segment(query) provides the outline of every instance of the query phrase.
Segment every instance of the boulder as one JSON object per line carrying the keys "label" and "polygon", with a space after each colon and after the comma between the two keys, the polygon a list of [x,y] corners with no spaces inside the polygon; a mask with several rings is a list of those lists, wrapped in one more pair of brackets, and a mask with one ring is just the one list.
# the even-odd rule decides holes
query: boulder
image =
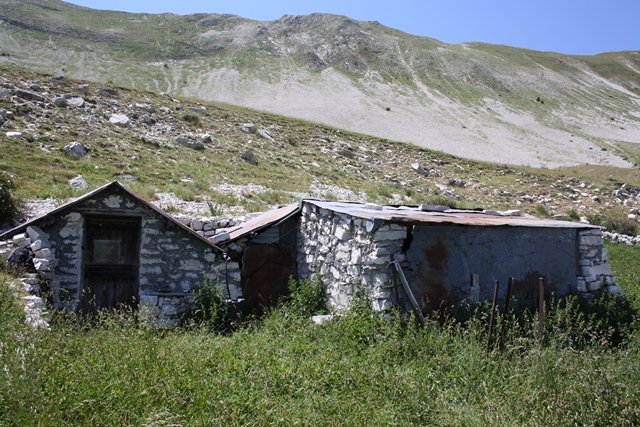
{"label": "boulder", "polygon": [[257,127],[252,123],[247,123],[240,126],[240,130],[246,133],[256,133],[257,131]]}
{"label": "boulder", "polygon": [[85,102],[83,98],[81,97],[72,97],[68,99],[67,100],[68,104],[80,108],[84,107]]}
{"label": "boulder", "polygon": [[75,141],[74,141],[65,146],[64,149],[71,157],[76,158],[81,158],[85,156],[86,156],[87,152],[86,148],[84,147],[82,143]]}
{"label": "boulder", "polygon": [[69,181],[69,185],[72,189],[77,190],[88,189],[91,187],[90,186],[84,178],[80,175],[70,180]]}
{"label": "boulder", "polygon": [[144,114],[139,120],[148,125],[152,125],[157,123],[157,120],[155,119],[151,116],[147,114]]}
{"label": "boulder", "polygon": [[269,132],[269,131],[263,129],[259,129],[261,130],[258,130],[258,134],[262,137],[266,139],[273,140],[273,138]]}
{"label": "boulder", "polygon": [[113,114],[109,119],[110,123],[111,123],[116,126],[123,127],[128,127],[130,123],[130,118],[123,114]]}
{"label": "boulder", "polygon": [[15,93],[19,97],[26,100],[36,101],[41,102],[45,101],[45,98],[41,95],[34,92],[29,91],[21,89],[16,89]]}
{"label": "boulder", "polygon": [[73,88],[72,91],[78,93],[85,95],[88,95],[89,93],[89,89],[88,91],[89,86],[88,84],[84,84]]}
{"label": "boulder", "polygon": [[242,159],[249,163],[253,165],[257,165],[258,164],[258,160],[255,155],[253,151],[254,150],[250,148],[244,152],[241,156]]}
{"label": "boulder", "polygon": [[66,98],[62,97],[58,97],[54,99],[53,102],[57,107],[63,108],[67,106],[68,104]]}
{"label": "boulder", "polygon": [[205,148],[203,142],[194,140],[187,137],[177,137],[176,140],[178,143],[186,147],[198,150],[202,150]]}

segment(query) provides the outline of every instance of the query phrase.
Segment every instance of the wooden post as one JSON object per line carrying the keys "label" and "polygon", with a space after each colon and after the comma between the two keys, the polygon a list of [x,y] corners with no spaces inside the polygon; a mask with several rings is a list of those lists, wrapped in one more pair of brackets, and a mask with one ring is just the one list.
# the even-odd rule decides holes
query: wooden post
{"label": "wooden post", "polygon": [[492,331],[493,327],[494,320],[496,307],[497,303],[497,299],[499,288],[499,281],[497,280],[496,279],[495,284],[494,293],[492,307],[491,311],[489,329],[488,333],[487,348],[487,354],[488,354],[491,348]]}
{"label": "wooden post", "polygon": [[509,315],[510,306],[510,302],[512,297],[512,288],[514,279],[513,277],[509,277],[507,286],[506,295],[505,307],[502,315],[501,338],[500,336],[499,349],[501,353],[504,349],[504,343]]}
{"label": "wooden post", "polygon": [[539,341],[541,350],[544,346],[544,278],[541,277],[539,280],[539,308],[538,312],[539,316]]}

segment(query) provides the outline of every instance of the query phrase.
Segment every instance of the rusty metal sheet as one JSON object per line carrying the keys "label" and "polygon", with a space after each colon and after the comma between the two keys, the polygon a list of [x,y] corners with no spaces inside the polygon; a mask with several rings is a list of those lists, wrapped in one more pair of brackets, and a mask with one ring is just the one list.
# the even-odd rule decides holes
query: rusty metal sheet
{"label": "rusty metal sheet", "polygon": [[377,219],[392,222],[421,223],[434,223],[481,226],[508,226],[554,228],[570,228],[574,229],[595,228],[601,228],[593,225],[566,221],[542,219],[526,216],[501,216],[489,214],[478,211],[469,211],[452,209],[441,212],[423,211],[416,207],[398,207],[384,206],[380,209],[370,209],[359,203],[331,202],[312,200],[305,200],[302,202],[312,204],[320,208],[360,218],[373,220]]}
{"label": "rusty metal sheet", "polygon": [[277,208],[266,212],[253,219],[239,225],[238,226],[226,231],[229,235],[229,241],[231,241],[241,237],[250,235],[286,219],[300,211],[300,207],[298,203],[294,203]]}

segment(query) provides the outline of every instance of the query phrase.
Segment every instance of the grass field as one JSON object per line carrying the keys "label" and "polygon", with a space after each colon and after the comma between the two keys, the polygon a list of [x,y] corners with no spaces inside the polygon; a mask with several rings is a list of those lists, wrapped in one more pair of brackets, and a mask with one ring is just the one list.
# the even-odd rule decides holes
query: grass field
{"label": "grass field", "polygon": [[202,328],[166,331],[154,329],[133,315],[105,315],[90,327],[69,317],[55,316],[50,331],[25,329],[7,287],[0,288],[0,426],[72,425],[155,426],[265,425],[354,426],[370,425],[431,426],[495,426],[637,425],[640,421],[640,370],[638,366],[640,339],[635,323],[622,322],[632,329],[623,331],[620,345],[612,345],[613,332],[601,323],[603,317],[619,317],[620,309],[637,307],[640,249],[608,244],[612,265],[629,300],[623,304],[609,298],[600,306],[600,322],[577,308],[576,300],[565,307],[548,304],[545,347],[541,351],[536,335],[535,317],[512,317],[506,332],[504,351],[486,352],[486,314],[480,311],[464,323],[432,320],[423,330],[410,319],[387,321],[371,313],[365,304],[359,304],[347,315],[320,327],[285,308],[263,320],[249,323],[233,334],[216,334]]}

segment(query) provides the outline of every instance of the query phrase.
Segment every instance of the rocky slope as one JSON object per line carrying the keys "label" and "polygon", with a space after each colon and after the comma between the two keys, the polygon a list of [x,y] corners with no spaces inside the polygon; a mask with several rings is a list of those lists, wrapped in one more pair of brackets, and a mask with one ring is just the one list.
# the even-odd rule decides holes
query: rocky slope
{"label": "rocky slope", "polygon": [[309,197],[397,204],[447,204],[466,208],[521,209],[524,213],[609,224],[611,229],[632,229],[636,225],[640,196],[640,173],[636,168],[586,167],[557,170],[512,167],[467,160],[405,144],[222,104],[191,101],[170,96],[75,80],[61,76],[37,74],[12,67],[0,67],[0,170],[9,174],[18,187],[18,195],[24,199],[39,199],[29,203],[31,210],[46,209],[116,179],[171,212],[209,216],[240,215]]}
{"label": "rocky slope", "polygon": [[187,16],[136,14],[90,10],[55,0],[0,0],[0,37],[1,61],[42,71],[173,95],[226,102],[326,124],[348,130],[406,142],[469,158],[509,164],[552,167],[581,164],[596,164],[629,167],[638,160],[640,137],[640,52],[626,52],[580,57],[475,43],[449,45],[432,39],[410,35],[372,22],[361,22],[333,15],[286,16],[271,22],[258,22],[230,15],[196,14]]}

